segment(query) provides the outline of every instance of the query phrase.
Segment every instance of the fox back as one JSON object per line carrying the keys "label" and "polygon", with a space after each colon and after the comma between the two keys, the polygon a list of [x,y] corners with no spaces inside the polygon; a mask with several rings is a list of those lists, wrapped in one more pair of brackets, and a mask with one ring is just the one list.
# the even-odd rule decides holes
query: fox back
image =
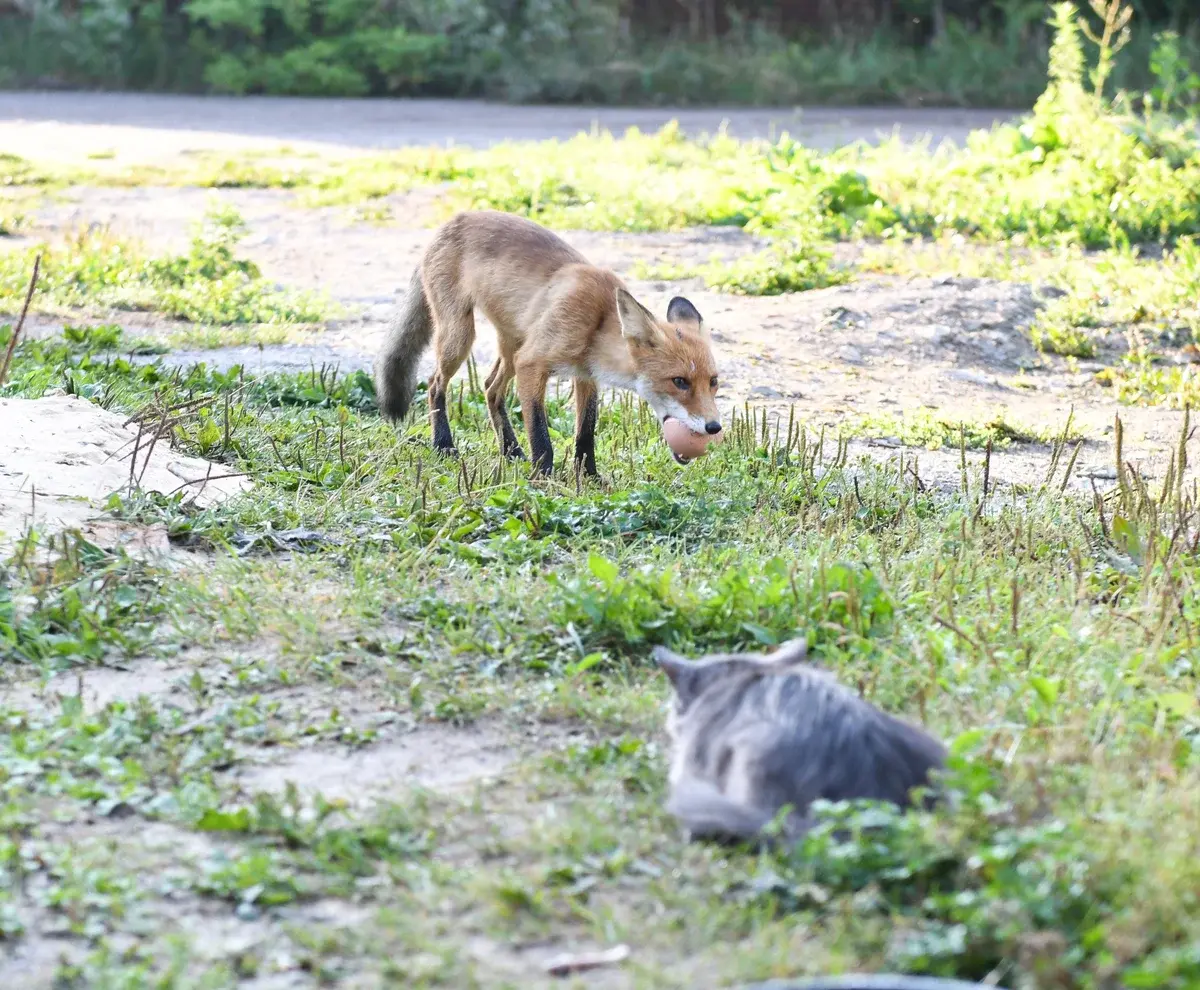
{"label": "fox back", "polygon": [[753,837],[786,806],[792,806],[784,831],[793,838],[807,830],[809,808],[814,801],[877,800],[908,807],[913,789],[930,785],[930,773],[944,765],[945,751],[942,744],[921,729],[886,714],[841,685],[828,674],[802,662],[806,652],[802,641],[795,641],[771,656],[756,654],[717,654],[692,663],[659,647],[654,657],[670,678],[676,695],[668,724],[673,743],[668,810],[680,819],[693,837],[744,839]]}

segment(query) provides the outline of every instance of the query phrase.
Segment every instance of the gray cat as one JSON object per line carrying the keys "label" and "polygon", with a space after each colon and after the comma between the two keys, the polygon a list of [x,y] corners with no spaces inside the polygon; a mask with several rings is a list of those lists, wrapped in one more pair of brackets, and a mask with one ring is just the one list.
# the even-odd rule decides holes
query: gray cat
{"label": "gray cat", "polygon": [[682,822],[691,837],[735,841],[755,838],[786,804],[792,808],[783,824],[784,838],[797,839],[810,827],[808,812],[813,800],[877,799],[908,808],[913,788],[931,785],[930,772],[943,767],[946,753],[942,744],[922,730],[881,711],[805,661],[807,643],[801,638],[783,645],[773,654],[719,654],[691,662],[660,646],[652,654],[672,682],[676,699],[667,723],[673,744],[667,810]]}

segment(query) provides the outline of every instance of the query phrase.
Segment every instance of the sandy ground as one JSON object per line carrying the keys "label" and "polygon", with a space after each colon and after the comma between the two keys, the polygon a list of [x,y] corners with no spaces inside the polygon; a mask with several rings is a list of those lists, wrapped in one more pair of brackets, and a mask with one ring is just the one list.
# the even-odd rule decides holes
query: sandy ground
{"label": "sandy ground", "polygon": [[[38,399],[0,398],[0,554],[9,551],[31,528],[46,534],[70,528],[86,528],[102,514],[104,500],[112,492],[127,488],[135,481],[143,490],[169,494],[184,492],[199,505],[211,504],[250,486],[242,477],[230,477],[229,469],[199,458],[181,455],[156,439],[154,427],[141,428],[124,417],[77,396],[53,395]],[[100,542],[128,535],[145,544],[145,533],[122,534],[110,525],[104,534],[92,533]]]}
{"label": "sandy ground", "polygon": [[[1117,413],[1125,422],[1127,456],[1150,476],[1160,475],[1177,438],[1181,414],[1170,410],[1121,407],[1092,378],[1099,365],[1038,354],[1030,344],[1027,329],[1044,299],[1037,286],[939,275],[927,278],[870,277],[829,289],[771,297],[740,297],[709,292],[696,282],[646,282],[631,276],[638,262],[699,263],[716,255],[731,258],[762,247],[739,229],[721,228],[647,234],[622,234],[562,231],[564,237],[594,262],[617,270],[652,310],[663,311],[671,295],[683,293],[694,301],[714,332],[726,409],[749,402],[788,416],[789,406],[814,431],[860,417],[935,411],[952,420],[984,421],[999,417],[1018,427],[1059,431],[1069,416],[1086,438],[1073,484],[1087,488],[1115,478],[1110,438]],[[187,351],[167,356],[171,362],[301,369],[327,364],[369,369],[390,313],[431,235],[427,193],[390,197],[393,220],[385,224],[356,222],[345,208],[299,209],[290,193],[272,190],[134,189],[73,189],[65,199],[42,207],[35,228],[12,244],[58,234],[82,224],[101,223],[163,251],[185,249],[193,225],[216,200],[238,209],[251,229],[241,248],[279,283],[330,293],[353,313],[302,346]],[[993,479],[1033,485],[1043,478],[1052,451],[1046,444],[1019,444],[993,456]],[[953,485],[961,475],[958,450],[919,451],[923,469],[934,482]],[[108,314],[136,331],[153,333],[172,328],[145,314]],[[495,356],[492,328],[481,318],[474,355],[485,368]],[[889,457],[896,447],[889,436],[856,445],[854,452]],[[33,332],[56,332],[61,321],[39,319]]]}

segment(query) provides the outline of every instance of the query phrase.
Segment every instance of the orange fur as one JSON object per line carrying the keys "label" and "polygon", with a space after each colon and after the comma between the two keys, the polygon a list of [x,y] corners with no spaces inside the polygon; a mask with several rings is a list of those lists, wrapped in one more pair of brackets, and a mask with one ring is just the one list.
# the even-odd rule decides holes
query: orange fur
{"label": "orange fur", "polygon": [[702,320],[689,301],[672,299],[666,320],[657,319],[635,300],[615,273],[593,266],[555,234],[529,220],[497,212],[460,213],[437,231],[422,259],[381,354],[376,373],[380,408],[389,418],[402,418],[413,398],[417,361],[432,338],[437,364],[428,386],[435,447],[448,452],[454,449],[446,412],[446,387],[474,346],[476,309],[482,311],[497,329],[499,355],[485,382],[489,415],[506,456],[524,456],[508,421],[504,402],[513,377],[516,381],[536,469],[547,473],[553,465],[544,408],[546,386],[551,377],[572,377],[576,396],[576,463],[595,473],[593,436],[599,387],[614,387],[633,391],[649,402],[660,419],[673,415],[698,432],[718,428],[716,365]]}

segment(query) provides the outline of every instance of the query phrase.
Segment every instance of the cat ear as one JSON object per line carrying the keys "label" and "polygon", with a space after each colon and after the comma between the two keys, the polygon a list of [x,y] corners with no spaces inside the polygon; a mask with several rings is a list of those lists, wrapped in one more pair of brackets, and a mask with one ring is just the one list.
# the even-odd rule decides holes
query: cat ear
{"label": "cat ear", "polygon": [[786,664],[800,662],[806,658],[808,650],[807,636],[800,636],[787,641],[779,646],[777,650],[769,656],[769,660],[774,663]]}
{"label": "cat ear", "polygon": [[690,702],[695,692],[695,687],[698,676],[698,669],[696,664],[662,646],[657,646],[652,652],[653,658],[667,676],[680,700],[686,704]]}
{"label": "cat ear", "polygon": [[673,686],[678,687],[679,680],[686,675],[687,668],[690,666],[689,661],[663,646],[655,646],[652,652],[653,659],[663,670],[671,681]]}

